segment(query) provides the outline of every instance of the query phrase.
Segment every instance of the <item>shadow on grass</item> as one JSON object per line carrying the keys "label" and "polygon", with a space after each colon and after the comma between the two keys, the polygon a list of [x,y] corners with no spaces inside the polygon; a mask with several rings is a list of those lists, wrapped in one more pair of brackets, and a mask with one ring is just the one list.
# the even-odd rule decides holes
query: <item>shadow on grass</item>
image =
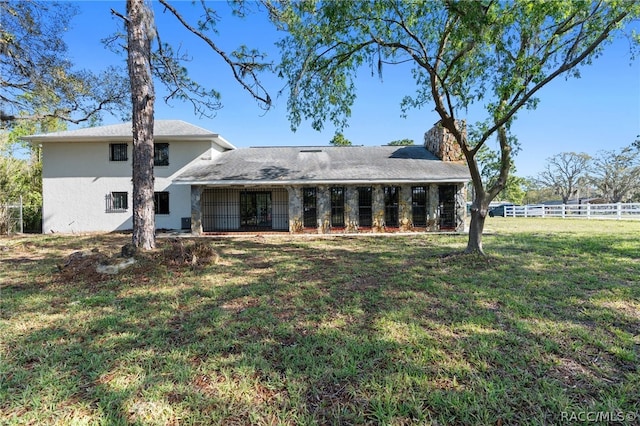
{"label": "shadow on grass", "polygon": [[559,423],[562,411],[608,410],[639,411],[638,353],[640,321],[637,311],[640,290],[627,277],[640,275],[635,241],[617,242],[619,249],[590,237],[572,238],[570,248],[563,238],[529,236],[490,239],[493,255],[486,258],[472,256],[442,257],[452,249],[433,237],[418,236],[409,238],[331,239],[279,242],[267,240],[211,240],[222,262],[198,269],[143,262],[121,276],[98,284],[82,281],[63,283],[50,279],[65,250],[87,245],[116,246],[120,240],[93,238],[60,246],[56,239],[38,241],[27,256],[46,254],[37,266],[28,262],[3,262],[2,317],[5,331],[0,405],[8,423],[93,421],[106,424],[415,424]]}

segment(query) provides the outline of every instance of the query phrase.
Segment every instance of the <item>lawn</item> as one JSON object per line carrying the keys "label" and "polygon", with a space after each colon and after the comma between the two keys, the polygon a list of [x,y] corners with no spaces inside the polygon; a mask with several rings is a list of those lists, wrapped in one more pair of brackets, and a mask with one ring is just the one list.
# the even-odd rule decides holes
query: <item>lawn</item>
{"label": "lawn", "polygon": [[[488,257],[451,255],[465,248],[466,235],[443,235],[332,237],[247,236],[243,238],[161,239],[157,251],[139,256],[137,263],[115,276],[95,273],[95,261],[117,254],[130,237],[121,235],[0,237],[0,424],[205,425],[300,425],[597,424],[619,419],[622,424],[640,424],[640,221],[590,221],[551,219],[493,218],[487,220],[484,244]],[[69,255],[78,250],[88,251],[84,258]]]}

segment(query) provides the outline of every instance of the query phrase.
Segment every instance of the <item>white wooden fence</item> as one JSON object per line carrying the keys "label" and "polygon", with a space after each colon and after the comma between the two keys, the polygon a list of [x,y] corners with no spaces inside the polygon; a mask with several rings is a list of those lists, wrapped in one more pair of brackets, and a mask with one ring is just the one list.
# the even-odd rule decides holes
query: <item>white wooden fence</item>
{"label": "white wooden fence", "polygon": [[504,206],[504,217],[551,217],[581,219],[614,219],[618,220],[627,219],[640,219],[640,203],[617,203],[613,204],[584,204],[540,205],[514,206]]}

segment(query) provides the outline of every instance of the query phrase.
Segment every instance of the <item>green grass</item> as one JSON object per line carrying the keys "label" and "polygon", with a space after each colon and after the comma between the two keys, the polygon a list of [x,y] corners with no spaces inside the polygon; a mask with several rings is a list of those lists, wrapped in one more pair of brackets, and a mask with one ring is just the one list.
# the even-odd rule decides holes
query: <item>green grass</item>
{"label": "green grass", "polygon": [[[96,274],[87,265],[60,269],[73,251],[97,249],[109,257],[128,241],[128,236],[31,236],[0,239],[0,424],[182,425],[475,424],[558,424],[578,413],[640,413],[640,222],[492,218],[487,221],[484,244],[488,257],[450,255],[465,248],[466,236],[428,235],[369,237],[256,237],[191,240],[159,240],[159,250],[141,256],[137,264],[115,277]],[[219,257],[195,266],[185,261],[212,248]],[[639,419],[628,418],[626,424],[638,424]]]}

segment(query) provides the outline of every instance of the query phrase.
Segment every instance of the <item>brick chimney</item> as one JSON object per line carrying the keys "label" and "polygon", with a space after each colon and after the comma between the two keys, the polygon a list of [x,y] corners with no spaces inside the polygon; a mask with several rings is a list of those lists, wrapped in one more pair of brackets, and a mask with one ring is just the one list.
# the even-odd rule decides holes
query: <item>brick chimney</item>
{"label": "brick chimney", "polygon": [[[454,137],[447,129],[443,127],[439,120],[424,136],[424,145],[427,150],[443,161],[460,162],[465,162],[465,159],[461,149]],[[466,120],[456,120],[456,125],[466,137]]]}

